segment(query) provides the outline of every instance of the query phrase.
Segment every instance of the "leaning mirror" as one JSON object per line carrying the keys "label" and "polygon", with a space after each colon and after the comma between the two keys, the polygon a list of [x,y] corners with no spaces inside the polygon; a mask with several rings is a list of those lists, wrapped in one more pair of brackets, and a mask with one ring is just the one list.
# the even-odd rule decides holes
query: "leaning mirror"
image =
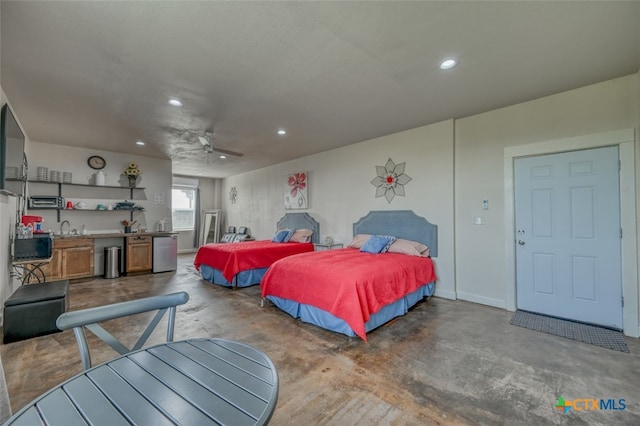
{"label": "leaning mirror", "polygon": [[213,243],[217,243],[219,240],[219,230],[220,210],[218,209],[216,210],[211,210],[203,211],[202,219],[201,234],[201,245]]}

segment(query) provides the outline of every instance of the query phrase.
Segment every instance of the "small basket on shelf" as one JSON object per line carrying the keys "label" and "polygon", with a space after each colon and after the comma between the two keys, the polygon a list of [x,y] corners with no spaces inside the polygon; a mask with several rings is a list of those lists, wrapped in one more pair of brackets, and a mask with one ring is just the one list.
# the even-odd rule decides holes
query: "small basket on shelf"
{"label": "small basket on shelf", "polygon": [[128,234],[132,232],[132,226],[137,222],[136,220],[132,221],[123,220],[121,223],[123,225],[125,234]]}

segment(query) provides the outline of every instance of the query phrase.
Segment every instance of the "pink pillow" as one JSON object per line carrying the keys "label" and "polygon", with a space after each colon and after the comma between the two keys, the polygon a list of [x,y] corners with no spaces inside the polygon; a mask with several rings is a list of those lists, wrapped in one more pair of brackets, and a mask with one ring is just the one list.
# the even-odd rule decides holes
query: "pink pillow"
{"label": "pink pillow", "polygon": [[289,240],[289,242],[307,243],[311,241],[311,237],[313,233],[313,231],[309,229],[297,229]]}
{"label": "pink pillow", "polygon": [[430,252],[429,247],[421,243],[409,240],[401,239],[396,239],[391,245],[387,252],[392,253],[398,253],[422,257],[430,257]]}
{"label": "pink pillow", "polygon": [[359,234],[355,236],[354,237],[350,244],[347,245],[347,247],[360,249],[367,241],[371,236],[370,234]]}

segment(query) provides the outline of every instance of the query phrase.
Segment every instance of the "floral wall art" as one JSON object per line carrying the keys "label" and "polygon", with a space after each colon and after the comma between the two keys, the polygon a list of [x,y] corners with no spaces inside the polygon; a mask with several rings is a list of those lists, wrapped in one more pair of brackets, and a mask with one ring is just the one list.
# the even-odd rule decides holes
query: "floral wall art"
{"label": "floral wall art", "polygon": [[401,196],[405,196],[405,191],[404,186],[413,179],[404,173],[406,162],[396,164],[389,158],[385,165],[386,166],[375,166],[377,175],[371,182],[372,185],[376,187],[376,197],[384,196],[389,204],[396,195]]}
{"label": "floral wall art", "polygon": [[285,189],[285,194],[284,198],[286,210],[299,209],[308,209],[308,172],[299,172],[287,176],[287,185]]}

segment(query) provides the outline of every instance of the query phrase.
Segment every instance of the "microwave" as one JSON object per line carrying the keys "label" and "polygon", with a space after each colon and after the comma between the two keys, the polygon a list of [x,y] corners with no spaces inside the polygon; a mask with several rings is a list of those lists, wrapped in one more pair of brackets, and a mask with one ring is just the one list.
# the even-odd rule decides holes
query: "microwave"
{"label": "microwave", "polygon": [[34,234],[34,238],[26,239],[18,239],[14,240],[14,250],[13,257],[14,261],[20,261],[30,259],[46,259],[52,257],[53,241],[49,233],[43,233],[41,234]]}
{"label": "microwave", "polygon": [[59,196],[31,196],[28,201],[28,207],[36,209],[44,209],[48,208],[55,209],[63,209],[65,204],[64,198]]}

